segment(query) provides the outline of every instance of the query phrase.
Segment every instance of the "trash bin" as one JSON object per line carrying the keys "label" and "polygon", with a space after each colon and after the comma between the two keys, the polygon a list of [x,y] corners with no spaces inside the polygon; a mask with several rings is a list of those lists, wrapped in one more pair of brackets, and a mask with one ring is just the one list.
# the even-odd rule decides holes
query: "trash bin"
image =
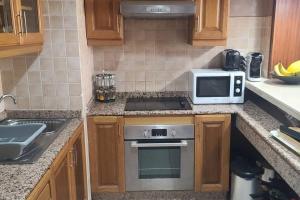
{"label": "trash bin", "polygon": [[245,159],[238,157],[231,164],[231,191],[230,200],[253,200],[253,198],[249,195],[253,194],[257,194],[259,191],[259,181],[258,177],[262,174],[262,169],[258,167],[254,164],[252,164]]}

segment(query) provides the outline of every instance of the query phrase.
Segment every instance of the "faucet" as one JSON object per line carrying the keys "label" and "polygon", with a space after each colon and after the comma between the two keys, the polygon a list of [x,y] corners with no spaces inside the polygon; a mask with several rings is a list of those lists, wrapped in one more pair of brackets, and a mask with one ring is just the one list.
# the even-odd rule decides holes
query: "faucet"
{"label": "faucet", "polygon": [[15,105],[16,103],[16,98],[12,95],[2,95],[0,98],[0,104],[4,99],[10,97],[13,101]]}

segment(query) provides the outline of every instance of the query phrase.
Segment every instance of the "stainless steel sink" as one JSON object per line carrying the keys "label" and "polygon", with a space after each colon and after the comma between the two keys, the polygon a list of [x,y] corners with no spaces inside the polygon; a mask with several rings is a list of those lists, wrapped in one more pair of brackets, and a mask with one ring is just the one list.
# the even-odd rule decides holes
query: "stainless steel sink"
{"label": "stainless steel sink", "polygon": [[30,143],[26,145],[26,147],[22,150],[22,154],[18,157],[14,159],[7,159],[0,161],[0,163],[14,164],[19,163],[32,163],[37,160],[48,147],[55,139],[59,134],[62,128],[66,125],[69,120],[70,119],[6,119],[0,122],[0,126],[12,127],[19,126],[28,126],[34,124],[45,124],[46,128]]}

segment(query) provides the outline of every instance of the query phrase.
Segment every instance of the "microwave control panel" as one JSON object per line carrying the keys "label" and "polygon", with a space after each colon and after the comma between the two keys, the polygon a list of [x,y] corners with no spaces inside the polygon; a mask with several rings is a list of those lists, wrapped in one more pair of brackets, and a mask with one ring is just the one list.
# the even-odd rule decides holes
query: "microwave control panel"
{"label": "microwave control panel", "polygon": [[242,96],[243,80],[243,76],[235,76],[234,79],[234,96]]}

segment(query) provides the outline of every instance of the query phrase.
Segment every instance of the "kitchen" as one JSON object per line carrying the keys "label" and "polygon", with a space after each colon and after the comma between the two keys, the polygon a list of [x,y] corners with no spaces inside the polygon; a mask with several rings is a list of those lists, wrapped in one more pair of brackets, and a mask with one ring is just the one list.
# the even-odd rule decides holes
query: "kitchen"
{"label": "kitchen", "polygon": [[[10,163],[21,159],[5,160],[0,166],[0,199],[231,199],[247,199],[240,196],[248,189],[254,191],[243,179],[239,179],[233,162],[235,157],[248,160],[266,162],[273,176],[289,199],[297,199],[300,193],[299,182],[300,159],[295,146],[292,150],[271,137],[271,131],[279,129],[281,125],[299,127],[300,113],[298,98],[299,85],[286,84],[272,77],[273,67],[280,62],[286,67],[300,59],[297,32],[297,10],[299,3],[266,0],[260,1],[239,0],[205,1],[193,1],[196,9],[192,16],[178,16],[169,19],[163,16],[147,17],[129,17],[125,10],[120,9],[120,2],[115,0],[105,1],[83,0],[69,1],[6,1],[12,8],[10,12],[17,15],[7,27],[7,21],[0,36],[0,68],[1,74],[0,95],[9,94],[16,98],[16,105],[9,96],[0,101],[1,126],[14,128],[21,126],[27,127],[33,124],[48,125],[41,136],[54,139],[45,140],[40,137],[32,145],[40,155],[33,163],[28,164],[25,156],[22,163]],[[263,61],[256,65],[264,78],[257,82],[249,82],[248,72],[238,76],[240,84],[234,84],[234,74],[240,71],[222,71],[230,59],[228,67],[237,62],[245,62],[246,70],[250,59],[248,52],[260,52],[263,56]],[[226,78],[227,82],[208,82],[192,88],[191,76],[205,80],[204,71],[208,68],[220,68],[209,76],[217,80],[218,75]],[[219,87],[224,92],[239,89],[242,95],[234,97],[214,98]],[[252,181],[261,183],[262,176],[256,174]],[[237,179],[244,188],[238,189],[234,184]],[[9,152],[4,144],[1,157]],[[31,17],[30,5],[34,7],[35,17]],[[263,168],[255,164],[251,169]],[[247,59],[240,60],[239,53]],[[202,91],[207,98],[200,98]],[[108,90],[103,90],[104,86],[110,86]],[[236,51],[224,51],[231,48]]]}

